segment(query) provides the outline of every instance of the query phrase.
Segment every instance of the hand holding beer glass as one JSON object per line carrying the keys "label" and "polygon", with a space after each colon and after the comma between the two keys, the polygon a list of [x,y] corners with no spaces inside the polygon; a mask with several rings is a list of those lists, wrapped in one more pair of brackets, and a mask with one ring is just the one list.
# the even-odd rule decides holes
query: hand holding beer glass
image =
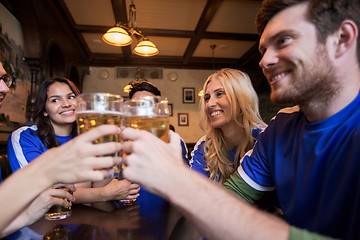
{"label": "hand holding beer glass", "polygon": [[[78,130],[79,134],[81,134],[89,131],[97,126],[105,124],[111,124],[115,125],[119,127],[123,126],[123,116],[122,109],[123,99],[120,95],[116,95],[108,93],[84,93],[86,94],[81,94],[76,97],[77,104],[76,109],[76,114]],[[120,141],[120,135],[108,135],[100,138],[95,141],[95,143],[116,142]],[[120,156],[116,153],[110,156]]]}
{"label": "hand holding beer glass", "polygon": [[[131,99],[124,102],[124,113],[125,127],[130,127],[142,130],[146,130],[152,133],[164,141],[168,143],[169,125],[169,111],[168,102],[166,98],[162,98],[157,96],[143,96],[145,97]],[[136,200],[122,200],[120,201],[123,206],[130,205],[134,204]],[[125,168],[124,164],[121,165],[121,170]]]}
{"label": "hand holding beer glass", "polygon": [[[67,207],[60,205],[54,205],[50,207],[50,208],[44,216],[46,220],[59,220],[64,219],[70,216],[71,214],[71,206]],[[62,189],[72,194],[72,192],[69,188],[64,186],[59,186],[61,187],[55,187],[55,189]],[[63,199],[68,202],[70,201],[66,198]],[[54,197],[56,197],[55,195]],[[59,196],[58,198],[60,198]]]}

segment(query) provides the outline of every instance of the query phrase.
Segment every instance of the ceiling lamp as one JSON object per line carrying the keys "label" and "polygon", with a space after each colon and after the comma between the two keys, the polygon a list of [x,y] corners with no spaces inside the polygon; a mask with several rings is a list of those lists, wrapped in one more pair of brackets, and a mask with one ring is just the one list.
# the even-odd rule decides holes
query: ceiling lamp
{"label": "ceiling lamp", "polygon": [[156,55],[160,52],[155,45],[155,44],[151,42],[148,38],[143,35],[141,31],[137,28],[136,19],[136,9],[134,4],[132,0],[129,9],[129,19],[127,24],[116,23],[115,27],[111,28],[102,36],[102,40],[106,43],[115,46],[119,46],[121,47],[130,45],[133,41],[132,36],[135,36],[138,40],[141,39],[140,44],[139,42],[133,51],[136,55],[143,56],[152,56]]}
{"label": "ceiling lamp", "polygon": [[159,51],[155,45],[150,41],[146,38],[144,38],[143,41],[142,41],[134,48],[133,52],[138,55],[141,56],[154,56],[158,54],[159,52]]}
{"label": "ceiling lamp", "polygon": [[110,45],[122,47],[122,46],[126,46],[130,45],[133,41],[129,34],[122,28],[121,28],[119,24],[116,24],[116,26],[112,28],[111,28],[102,36],[102,40],[106,43]]}

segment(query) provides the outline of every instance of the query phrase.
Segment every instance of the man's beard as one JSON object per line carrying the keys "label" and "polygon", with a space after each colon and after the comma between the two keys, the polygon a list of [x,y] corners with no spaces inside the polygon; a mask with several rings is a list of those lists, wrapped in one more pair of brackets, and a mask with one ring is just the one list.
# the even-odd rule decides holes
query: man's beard
{"label": "man's beard", "polygon": [[332,63],[329,58],[324,45],[319,44],[313,59],[309,59],[307,62],[301,61],[302,65],[293,65],[293,70],[288,77],[291,77],[288,87],[285,92],[278,94],[272,90],[271,95],[271,100],[276,103],[280,104],[285,103],[299,104],[300,105],[313,103],[326,102],[339,90],[339,85],[336,79],[334,68]]}

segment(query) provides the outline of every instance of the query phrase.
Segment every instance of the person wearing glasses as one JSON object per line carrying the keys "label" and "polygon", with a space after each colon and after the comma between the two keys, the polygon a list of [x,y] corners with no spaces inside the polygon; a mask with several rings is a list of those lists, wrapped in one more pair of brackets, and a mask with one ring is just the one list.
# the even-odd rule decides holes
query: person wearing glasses
{"label": "person wearing glasses", "polygon": [[[16,172],[3,181],[0,186],[0,238],[5,236],[22,228],[33,223],[44,215],[52,205],[58,205],[69,206],[71,203],[62,199],[66,198],[70,201],[75,201],[74,197],[65,190],[51,188],[55,184],[61,182],[74,191],[76,190],[72,183],[87,181],[100,181],[108,177],[112,174],[112,167],[121,163],[117,157],[96,157],[99,155],[107,155],[121,150],[121,144],[113,142],[101,144],[93,144],[94,140],[106,135],[113,134],[119,134],[120,130],[117,126],[104,125],[78,137],[59,147],[53,148],[36,158],[32,163]],[[0,107],[1,107],[11,84],[11,79],[7,74],[0,61]]]}
{"label": "person wearing glasses", "polygon": [[12,77],[7,74],[4,69],[1,63],[0,70],[0,74],[2,74],[1,78],[0,91],[0,108],[1,108],[3,100],[4,100],[6,96],[9,91],[9,89],[12,83]]}

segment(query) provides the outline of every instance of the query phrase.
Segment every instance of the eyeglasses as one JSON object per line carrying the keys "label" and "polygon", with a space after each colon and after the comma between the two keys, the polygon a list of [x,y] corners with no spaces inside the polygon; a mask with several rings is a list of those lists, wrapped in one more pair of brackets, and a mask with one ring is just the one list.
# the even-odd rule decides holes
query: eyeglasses
{"label": "eyeglasses", "polygon": [[7,87],[10,88],[11,84],[12,86],[13,79],[12,77],[6,74],[4,74],[4,75],[0,77],[1,80],[3,80]]}

